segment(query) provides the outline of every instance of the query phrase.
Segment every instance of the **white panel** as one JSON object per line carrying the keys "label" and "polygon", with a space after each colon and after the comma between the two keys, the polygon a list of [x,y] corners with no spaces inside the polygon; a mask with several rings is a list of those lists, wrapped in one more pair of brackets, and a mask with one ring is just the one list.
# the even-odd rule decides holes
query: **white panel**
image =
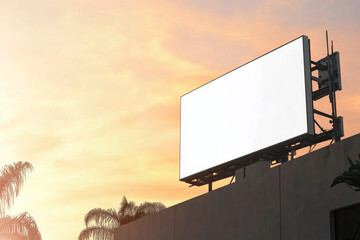
{"label": "white panel", "polygon": [[263,56],[220,77],[181,97],[181,130],[180,153],[180,180],[197,173],[268,147],[302,135],[308,133],[308,120],[306,98],[306,91],[311,94],[311,89],[306,90],[305,81],[310,81],[305,74],[303,36]]}

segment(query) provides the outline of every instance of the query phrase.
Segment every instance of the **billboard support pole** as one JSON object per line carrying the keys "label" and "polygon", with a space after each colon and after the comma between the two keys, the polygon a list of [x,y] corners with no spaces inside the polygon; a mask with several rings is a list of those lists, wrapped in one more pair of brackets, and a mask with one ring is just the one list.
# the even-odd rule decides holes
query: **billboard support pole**
{"label": "billboard support pole", "polygon": [[[309,45],[308,65],[310,72],[311,82],[317,84],[317,90],[311,90],[312,111],[313,119],[308,123],[313,125],[313,127],[317,126],[317,131],[313,130],[313,132],[305,137],[295,139],[283,145],[261,150],[243,157],[241,163],[235,159],[224,164],[219,167],[214,167],[204,172],[197,173],[196,176],[187,177],[182,180],[194,186],[208,185],[208,191],[212,192],[212,182],[236,175],[235,171],[249,165],[259,161],[265,161],[269,162],[274,166],[294,158],[297,150],[310,146],[310,152],[315,148],[316,144],[322,142],[330,140],[337,142],[344,136],[343,123],[343,117],[337,115],[336,100],[335,92],[342,90],[341,80],[339,52],[333,52],[333,41],[331,41],[331,55],[329,47],[328,34],[326,30],[326,37],[327,51],[325,57],[317,61],[311,60],[310,53],[310,42]],[[327,113],[313,108],[314,102],[328,96],[331,107],[331,113]],[[331,129],[326,129],[318,119],[315,119],[315,115],[318,117],[325,117],[331,125]],[[318,76],[312,76],[316,70]]]}
{"label": "billboard support pole", "polygon": [[211,192],[212,190],[212,182],[209,182],[208,187],[208,192]]}
{"label": "billboard support pole", "polygon": [[[329,48],[328,31],[326,31],[326,41],[327,53],[326,57],[316,62],[312,61],[310,62],[316,66],[311,70],[313,71],[318,70],[319,77],[315,77],[312,79],[318,83],[318,90],[313,92],[313,100],[316,101],[324,96],[329,95],[329,99],[331,106],[331,115],[322,112],[314,109],[314,113],[331,119],[329,122],[332,124],[332,130],[333,130],[331,134],[332,140],[336,142],[339,141],[344,134],[343,129],[343,119],[341,116],[337,117],[336,96],[336,91],[342,90],[341,84],[340,65],[339,53],[333,51],[333,41],[331,41],[331,55],[329,52]],[[319,124],[314,120],[315,124],[324,132],[323,128],[321,128]]]}

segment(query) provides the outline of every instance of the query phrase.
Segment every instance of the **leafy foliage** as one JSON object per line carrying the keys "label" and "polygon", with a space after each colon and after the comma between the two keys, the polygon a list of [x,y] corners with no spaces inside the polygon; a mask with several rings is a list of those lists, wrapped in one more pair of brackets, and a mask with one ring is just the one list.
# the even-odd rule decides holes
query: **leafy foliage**
{"label": "leafy foliage", "polygon": [[0,239],[14,239],[35,240],[41,240],[41,235],[37,227],[35,220],[26,212],[15,217],[7,216],[0,218]]}
{"label": "leafy foliage", "polygon": [[92,227],[88,227],[81,232],[79,236],[79,239],[92,239],[90,238],[101,240],[112,240],[113,238],[114,233],[114,229],[104,226],[90,226]]}
{"label": "leafy foliage", "polygon": [[112,208],[110,209],[106,209],[96,208],[91,210],[86,214],[84,219],[86,227],[80,234],[78,240],[87,240],[91,238],[98,240],[112,240],[114,235],[114,230],[118,227],[122,225],[126,224],[140,218],[146,215],[154,213],[166,208],[163,203],[157,202],[146,202],[139,205],[138,207],[134,201],[128,201],[125,196],[124,196],[120,204],[120,207],[118,211]]}
{"label": "leafy foliage", "polygon": [[4,215],[5,209],[10,208],[14,201],[14,199],[19,193],[19,191],[25,181],[26,175],[28,172],[32,171],[33,168],[31,164],[27,162],[18,162],[11,165],[6,165],[1,169],[0,174],[0,215]]}
{"label": "leafy foliage", "polygon": [[[331,187],[341,183],[345,183],[348,187],[357,192],[359,192],[360,190],[360,153],[359,155],[359,159],[354,162],[348,156],[347,158],[350,165],[349,169],[339,176],[336,177],[333,181],[331,185]],[[351,240],[360,240],[360,215],[359,213],[356,219],[355,226],[352,235]]]}
{"label": "leafy foliage", "polygon": [[27,162],[18,162],[11,165],[5,165],[0,171],[0,239],[17,240],[41,240],[41,235],[37,227],[35,220],[26,212],[19,215],[15,217],[5,215],[5,210],[11,207],[14,201],[14,199],[19,193],[19,191],[25,180],[27,175],[33,168],[31,164]]}
{"label": "leafy foliage", "polygon": [[[353,162],[349,157],[347,157],[348,161],[349,161],[350,165],[349,169],[339,176],[334,179],[331,186],[332,187],[340,183],[344,183],[349,187],[355,191],[360,191],[360,161],[358,161]],[[359,155],[359,160],[360,160],[360,153]]]}

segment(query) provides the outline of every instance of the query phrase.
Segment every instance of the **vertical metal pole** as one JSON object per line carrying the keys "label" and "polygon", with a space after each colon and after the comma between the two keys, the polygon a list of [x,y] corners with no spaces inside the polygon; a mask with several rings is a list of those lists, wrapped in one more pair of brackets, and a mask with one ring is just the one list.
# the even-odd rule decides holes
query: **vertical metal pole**
{"label": "vertical metal pole", "polygon": [[333,97],[333,89],[332,68],[331,63],[329,55],[329,47],[328,36],[328,32],[326,29],[326,36],[327,54],[326,62],[327,64],[328,76],[329,94],[329,98],[331,105],[332,109],[332,113],[333,121],[334,123],[334,114]]}
{"label": "vertical metal pole", "polygon": [[329,56],[329,50],[328,37],[328,32],[326,29],[326,37],[327,51],[327,56]]}
{"label": "vertical metal pole", "polygon": [[[327,54],[327,65],[328,71],[329,91],[329,98],[331,103],[332,113],[332,122],[333,128],[335,131],[333,134],[333,140],[337,141],[341,139],[337,136],[338,128],[338,124],[336,106],[336,102],[335,85],[333,77],[334,67],[329,55],[329,47],[328,36],[328,32],[326,29],[326,34]],[[331,51],[333,54],[333,41],[331,41]]]}

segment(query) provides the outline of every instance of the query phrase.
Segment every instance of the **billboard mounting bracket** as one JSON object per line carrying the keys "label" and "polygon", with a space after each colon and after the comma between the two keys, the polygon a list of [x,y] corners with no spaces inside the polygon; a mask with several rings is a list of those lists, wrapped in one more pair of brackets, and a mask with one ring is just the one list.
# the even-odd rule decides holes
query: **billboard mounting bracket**
{"label": "billboard mounting bracket", "polygon": [[[237,161],[239,159],[234,159],[220,166],[214,167],[203,172],[200,172],[193,176],[181,180],[192,185],[189,187],[196,186],[208,185],[209,192],[212,191],[212,183],[218,180],[233,176],[235,175],[235,170],[241,169],[253,163],[260,161],[269,161],[271,165],[276,165],[287,161],[294,158],[297,150],[310,146],[310,152],[315,148],[316,144],[322,142],[330,140],[337,142],[344,136],[343,127],[343,117],[337,116],[336,101],[336,91],[342,90],[341,81],[339,52],[333,52],[333,43],[331,40],[331,55],[329,51],[328,35],[326,30],[326,36],[327,52],[325,57],[317,61],[310,60],[309,64],[311,81],[315,81],[313,85],[317,85],[317,89],[311,91],[312,99],[313,103],[329,95],[329,102],[331,106],[331,114],[312,108],[313,119],[312,123],[318,127],[317,132],[314,130],[313,134],[309,134],[305,137],[299,138],[295,138],[283,145],[276,145],[245,156],[241,156],[241,162]],[[315,115],[324,117],[329,119],[331,126],[330,130],[326,130],[315,117]],[[317,76],[312,76],[317,71]]]}

